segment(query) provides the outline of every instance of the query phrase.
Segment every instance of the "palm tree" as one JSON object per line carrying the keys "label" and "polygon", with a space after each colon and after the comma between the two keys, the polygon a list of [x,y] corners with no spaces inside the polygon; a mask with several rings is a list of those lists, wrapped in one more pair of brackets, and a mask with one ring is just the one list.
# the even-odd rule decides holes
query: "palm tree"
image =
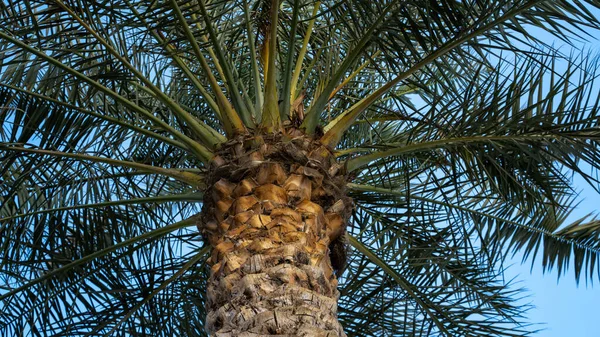
{"label": "palm tree", "polygon": [[597,189],[600,162],[599,95],[595,88],[598,59],[581,50],[565,54],[548,43],[548,36],[570,43],[585,40],[600,24],[594,13],[600,1],[532,0],[457,1],[385,0],[86,1],[82,0],[0,1],[0,156],[0,335],[14,336],[525,336],[536,330],[528,326],[520,290],[502,278],[505,259],[517,253],[563,275],[569,268],[578,281],[600,278],[600,222],[589,216],[569,224],[565,221],[578,198],[571,179],[579,174]]}

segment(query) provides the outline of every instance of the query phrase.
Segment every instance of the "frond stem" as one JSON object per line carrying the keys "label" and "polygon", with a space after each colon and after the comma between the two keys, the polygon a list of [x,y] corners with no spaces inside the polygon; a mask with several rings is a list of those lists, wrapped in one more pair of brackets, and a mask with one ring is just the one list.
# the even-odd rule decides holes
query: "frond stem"
{"label": "frond stem", "polygon": [[100,157],[83,154],[69,153],[57,151],[32,149],[16,146],[9,146],[5,143],[0,143],[0,149],[2,150],[16,152],[32,153],[57,157],[70,158],[108,164],[114,166],[132,168],[143,172],[147,172],[170,177],[193,186],[202,186],[203,182],[202,177],[190,172],[173,169],[168,169],[135,162],[118,160],[114,159]]}

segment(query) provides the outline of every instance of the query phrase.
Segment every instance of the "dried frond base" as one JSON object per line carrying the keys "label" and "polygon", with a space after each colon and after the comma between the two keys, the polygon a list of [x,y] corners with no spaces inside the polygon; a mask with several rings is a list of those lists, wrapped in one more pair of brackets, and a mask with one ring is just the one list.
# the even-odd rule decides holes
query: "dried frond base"
{"label": "dried frond base", "polygon": [[[213,269],[208,283],[206,328],[211,336],[346,336],[337,319],[337,302],[339,295],[335,270],[342,269],[345,257],[333,256],[336,265],[332,266],[329,248],[332,242],[340,243],[353,203],[346,195],[344,173],[329,149],[291,126],[277,134],[240,136],[224,144],[213,161],[209,174],[210,186],[206,192],[200,230],[213,249],[209,262]],[[339,255],[341,247],[337,246],[334,252]]]}

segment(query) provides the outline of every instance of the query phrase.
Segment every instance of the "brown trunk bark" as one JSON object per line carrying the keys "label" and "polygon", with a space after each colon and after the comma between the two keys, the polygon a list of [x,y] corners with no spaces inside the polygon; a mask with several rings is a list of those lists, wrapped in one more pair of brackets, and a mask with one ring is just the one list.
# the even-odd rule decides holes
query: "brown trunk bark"
{"label": "brown trunk bark", "polygon": [[207,310],[206,329],[211,336],[346,336],[337,318],[337,280],[334,270],[340,268],[345,256],[334,256],[336,262],[332,266],[330,252],[332,242],[338,243],[337,253],[344,252],[339,246],[352,203],[345,195],[345,178],[331,151],[304,135],[297,129],[288,126],[285,132],[273,135],[252,135],[240,136],[224,145],[213,162],[208,176],[211,186],[206,192],[200,230],[213,248],[209,263],[213,266],[207,288]]}

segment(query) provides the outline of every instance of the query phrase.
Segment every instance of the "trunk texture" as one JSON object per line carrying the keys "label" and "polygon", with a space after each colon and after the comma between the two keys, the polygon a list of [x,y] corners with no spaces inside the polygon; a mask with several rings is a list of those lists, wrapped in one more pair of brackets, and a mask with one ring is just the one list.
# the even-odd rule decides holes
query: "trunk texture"
{"label": "trunk texture", "polygon": [[335,271],[341,270],[345,262],[345,245],[343,241],[346,224],[353,202],[346,197],[345,188],[346,179],[330,150],[289,125],[285,131],[278,134],[239,136],[225,144],[213,161],[208,176],[210,186],[206,192],[200,230],[213,248],[209,261],[212,270],[207,289],[207,310],[206,329],[211,336],[346,336],[337,318],[337,301],[339,296]]}

